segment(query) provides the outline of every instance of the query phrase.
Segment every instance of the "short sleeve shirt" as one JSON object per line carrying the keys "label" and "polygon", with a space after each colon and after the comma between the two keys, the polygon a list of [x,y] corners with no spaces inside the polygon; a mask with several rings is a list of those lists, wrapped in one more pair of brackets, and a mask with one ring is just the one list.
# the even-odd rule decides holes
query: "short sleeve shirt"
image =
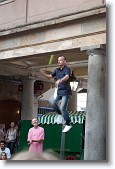
{"label": "short sleeve shirt", "polygon": [[[71,95],[71,90],[69,78],[68,80],[63,82],[59,84],[57,94],[60,96],[64,96]],[[62,69],[60,68],[56,68],[52,74],[51,72],[52,77],[56,78],[56,80],[60,79],[67,75],[69,75],[70,77],[71,72],[69,67],[65,65]]]}
{"label": "short sleeve shirt", "polygon": [[[44,128],[43,128],[39,126],[36,128],[33,127],[29,129],[28,136],[28,140],[40,140],[40,139],[44,140]],[[34,142],[30,145],[29,150],[29,151],[34,152],[42,152],[43,150],[43,142]]]}
{"label": "short sleeve shirt", "polygon": [[8,159],[12,158],[11,157],[10,149],[8,148],[4,148],[6,149],[2,151],[1,147],[0,150],[0,156],[2,152],[5,152],[7,156]]}

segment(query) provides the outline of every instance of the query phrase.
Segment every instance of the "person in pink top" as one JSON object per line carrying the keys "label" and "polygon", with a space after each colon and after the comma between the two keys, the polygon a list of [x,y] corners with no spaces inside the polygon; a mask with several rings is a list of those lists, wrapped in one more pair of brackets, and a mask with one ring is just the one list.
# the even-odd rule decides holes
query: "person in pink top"
{"label": "person in pink top", "polygon": [[32,125],[35,127],[30,128],[28,133],[28,137],[27,141],[29,145],[29,151],[32,152],[42,152],[43,151],[43,147],[44,135],[44,128],[43,128],[39,126],[38,127],[38,122],[36,118],[33,118],[32,121]]}

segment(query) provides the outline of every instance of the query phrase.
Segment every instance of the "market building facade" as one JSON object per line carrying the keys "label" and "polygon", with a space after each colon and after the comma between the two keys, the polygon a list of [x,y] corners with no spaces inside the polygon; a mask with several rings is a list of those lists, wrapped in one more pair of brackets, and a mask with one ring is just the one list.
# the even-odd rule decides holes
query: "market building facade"
{"label": "market building facade", "polygon": [[[18,118],[22,120],[29,120],[33,117],[37,116],[38,106],[38,97],[39,97],[52,86],[54,85],[54,81],[48,80],[43,77],[40,72],[40,69],[46,70],[51,73],[57,65],[57,59],[60,55],[64,55],[67,59],[69,65],[75,76],[79,78],[80,82],[79,88],[87,90],[87,105],[86,116],[85,139],[85,145],[84,160],[106,160],[106,89],[107,79],[106,66],[107,62],[106,55],[106,4],[104,0],[91,1],[81,0],[63,0],[65,1],[57,0],[42,0],[42,2],[38,0],[1,0],[0,3],[0,26],[0,85],[1,86],[0,102],[2,106],[4,102],[16,101],[19,107],[13,112],[18,111]],[[70,109],[76,109],[76,95],[75,92],[71,103],[74,103]],[[52,64],[48,65],[51,55],[54,55],[54,59]],[[34,88],[36,81],[39,89],[38,90]],[[0,113],[2,118],[3,109]],[[42,83],[43,88],[39,88]],[[21,85],[24,89],[20,89]]]}

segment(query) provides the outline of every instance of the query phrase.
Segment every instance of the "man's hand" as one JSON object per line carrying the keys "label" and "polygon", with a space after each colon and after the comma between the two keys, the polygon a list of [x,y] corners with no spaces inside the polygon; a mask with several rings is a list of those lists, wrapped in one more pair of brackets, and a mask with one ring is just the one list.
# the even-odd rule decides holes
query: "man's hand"
{"label": "man's hand", "polygon": [[48,74],[44,71],[46,70],[40,70],[41,74],[43,75],[47,78],[52,78],[52,75],[50,74]]}
{"label": "man's hand", "polygon": [[45,71],[40,69],[41,74],[43,74],[44,76],[45,72]]}
{"label": "man's hand", "polygon": [[28,145],[32,144],[33,140],[27,140],[28,144]]}
{"label": "man's hand", "polygon": [[62,83],[62,79],[58,79],[55,83],[56,87],[57,86],[61,83]]}

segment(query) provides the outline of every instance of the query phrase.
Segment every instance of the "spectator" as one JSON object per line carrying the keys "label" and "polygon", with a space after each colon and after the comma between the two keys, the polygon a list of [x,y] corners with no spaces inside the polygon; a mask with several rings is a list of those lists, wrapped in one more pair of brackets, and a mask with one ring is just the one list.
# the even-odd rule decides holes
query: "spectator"
{"label": "spectator", "polygon": [[13,128],[15,128],[17,132],[15,144],[14,153],[17,149],[19,144],[19,122],[17,122],[16,124],[15,122],[15,127]]}
{"label": "spectator", "polygon": [[15,123],[13,122],[12,121],[10,125],[11,127],[7,130],[6,137],[6,141],[7,145],[6,145],[10,150],[12,155],[14,153],[14,149],[16,142],[17,133],[17,129],[15,127]]}
{"label": "spectator", "polygon": [[7,154],[4,152],[2,152],[1,155],[1,160],[7,160]]}
{"label": "spectator", "polygon": [[11,157],[10,149],[6,147],[5,142],[6,141],[0,141],[0,154],[3,152],[5,152],[7,156],[7,159],[10,159]]}
{"label": "spectator", "polygon": [[29,151],[34,152],[42,152],[43,151],[43,147],[44,135],[44,129],[42,127],[38,126],[38,122],[36,118],[33,118],[32,121],[32,125],[35,127],[30,128],[28,134],[28,139],[27,139],[29,146]]}
{"label": "spectator", "polygon": [[0,141],[4,141],[5,139],[5,124],[0,124]]}
{"label": "spectator", "polygon": [[28,161],[32,160],[36,160],[45,161],[46,160],[55,161],[59,160],[59,158],[57,154],[53,152],[47,152],[49,151],[39,153],[35,152],[31,152],[26,151],[22,152],[21,152],[14,155],[11,160],[30,160]]}

